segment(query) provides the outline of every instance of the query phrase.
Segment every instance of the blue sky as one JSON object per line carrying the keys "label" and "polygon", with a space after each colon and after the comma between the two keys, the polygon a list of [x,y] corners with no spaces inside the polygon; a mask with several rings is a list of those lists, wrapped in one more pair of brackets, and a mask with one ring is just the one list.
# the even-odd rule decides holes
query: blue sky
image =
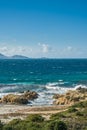
{"label": "blue sky", "polygon": [[34,58],[41,57],[62,58],[87,58],[87,0],[0,0],[0,53],[7,55],[21,54],[24,55],[31,57],[36,57]]}

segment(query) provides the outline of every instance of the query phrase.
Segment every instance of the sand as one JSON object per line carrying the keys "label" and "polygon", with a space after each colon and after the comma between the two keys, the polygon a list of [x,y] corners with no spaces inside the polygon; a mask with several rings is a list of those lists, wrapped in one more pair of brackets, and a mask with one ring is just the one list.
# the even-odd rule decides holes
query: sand
{"label": "sand", "polygon": [[66,111],[68,106],[60,106],[56,105],[48,106],[35,106],[21,105],[11,105],[1,104],[0,107],[0,119],[3,123],[7,123],[13,119],[18,118],[24,119],[25,118],[30,114],[40,114],[48,120],[51,114],[54,114],[62,111]]}

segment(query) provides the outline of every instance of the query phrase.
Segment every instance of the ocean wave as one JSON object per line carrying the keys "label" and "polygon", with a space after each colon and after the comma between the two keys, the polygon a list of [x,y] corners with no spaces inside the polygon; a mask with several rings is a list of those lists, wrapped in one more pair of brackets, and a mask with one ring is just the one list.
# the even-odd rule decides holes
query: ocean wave
{"label": "ocean wave", "polygon": [[47,89],[57,89],[58,85],[58,83],[56,82],[54,83],[48,83],[46,86]]}
{"label": "ocean wave", "polygon": [[57,81],[62,82],[64,81],[60,79],[60,80]]}
{"label": "ocean wave", "polygon": [[82,88],[87,88],[87,86],[85,85],[79,84],[81,85],[77,85],[74,87],[74,91],[75,90],[81,87]]}
{"label": "ocean wave", "polygon": [[[58,82],[51,83],[47,83],[45,87],[48,89],[52,89],[56,90],[60,88],[64,88],[62,87],[66,88],[64,85],[68,84],[70,82],[64,82],[63,80],[59,80]],[[64,86],[61,86],[62,85]]]}
{"label": "ocean wave", "polygon": [[47,83],[46,85],[42,85],[38,84],[40,85],[32,84],[34,85],[28,84],[29,85],[25,84],[9,85],[5,86],[7,85],[4,85],[0,86],[0,98],[3,97],[3,96],[11,93],[12,95],[12,93],[15,94],[21,94],[20,92],[26,91],[28,90],[35,91],[39,94],[38,98],[33,101],[31,101],[32,105],[50,105],[52,104],[54,99],[52,98],[54,94],[61,94],[65,93],[69,90],[75,90],[80,87],[83,88],[87,88],[87,86],[82,84],[73,84],[70,88],[70,86],[65,87],[67,86],[62,86],[58,83],[60,82],[67,83],[63,81],[57,81],[59,82]]}
{"label": "ocean wave", "polygon": [[83,88],[87,88],[87,86],[82,84],[77,84],[73,86],[66,86],[68,87],[64,86],[63,87],[59,85],[67,83],[69,82],[58,83],[56,82],[54,83],[49,83],[45,85],[47,86],[45,86],[48,91],[51,92],[56,93],[54,92],[59,93],[64,93],[69,90],[75,90],[80,87]]}
{"label": "ocean wave", "polygon": [[31,101],[32,105],[38,106],[39,105],[52,105],[53,104],[53,100],[55,100],[51,97],[53,97],[53,95],[49,95],[49,94],[45,92],[41,92],[37,94],[39,94],[39,97],[33,101]]}
{"label": "ocean wave", "polygon": [[[51,95],[59,93],[61,94],[66,92],[68,90],[73,88],[63,87],[59,85],[61,84],[57,83],[49,83],[45,86],[46,88],[48,93],[49,93],[53,94]],[[64,84],[64,83],[63,82],[63,84]]]}
{"label": "ocean wave", "polygon": [[14,78],[13,81],[16,81],[18,79]]}
{"label": "ocean wave", "polygon": [[0,88],[0,93],[5,93],[17,90],[18,88],[18,86],[12,85],[14,86],[7,85],[9,86],[4,86]]}

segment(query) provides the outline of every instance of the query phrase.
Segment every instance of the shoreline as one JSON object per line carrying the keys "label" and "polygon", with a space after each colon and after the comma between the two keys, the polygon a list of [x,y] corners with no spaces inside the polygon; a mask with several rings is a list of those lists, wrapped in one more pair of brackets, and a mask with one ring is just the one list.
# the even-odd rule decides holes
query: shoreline
{"label": "shoreline", "polygon": [[[31,99],[35,98],[39,98],[37,97],[37,93],[28,91],[23,94],[25,95],[21,95],[26,97],[17,96],[17,94],[15,98],[15,95],[9,95],[5,96],[2,100],[2,103],[0,105],[0,116],[1,122],[6,123],[7,123],[12,120],[15,119],[19,119],[17,118],[24,119],[29,115],[32,114],[39,114],[44,117],[45,117],[46,120],[50,120],[49,119],[52,114],[54,114],[62,112],[67,111],[69,107],[79,102],[83,101],[87,101],[87,88],[83,88],[79,87],[77,90],[73,91],[69,91],[64,94],[60,95],[58,94],[54,96],[55,101],[54,104],[50,105],[28,105],[25,103],[20,101],[24,101],[21,99],[31,98]],[[12,100],[12,99],[16,99],[17,100]],[[16,102],[11,102],[14,101]],[[12,103],[14,104],[11,104]]]}
{"label": "shoreline", "polygon": [[0,107],[0,118],[3,123],[7,123],[12,120],[15,119],[19,119],[17,118],[24,119],[29,115],[32,114],[39,114],[46,118],[48,120],[51,114],[54,114],[62,111],[66,111],[69,106],[63,106],[65,105],[61,106],[56,105],[48,106],[35,106],[21,105],[15,105],[5,104],[1,104]]}

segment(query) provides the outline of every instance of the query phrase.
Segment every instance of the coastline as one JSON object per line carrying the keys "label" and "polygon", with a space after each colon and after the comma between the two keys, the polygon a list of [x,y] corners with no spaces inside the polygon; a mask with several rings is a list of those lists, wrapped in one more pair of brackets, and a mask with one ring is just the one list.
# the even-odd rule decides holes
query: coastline
{"label": "coastline", "polygon": [[[44,119],[49,119],[49,117],[53,114],[54,114],[66,111],[68,110],[70,106],[72,106],[77,103],[83,101],[87,101],[87,88],[82,88],[80,87],[78,88],[77,89],[72,91],[72,90],[67,91],[65,94],[58,94],[54,96],[55,102],[54,101],[52,105],[40,105],[36,106],[32,105],[28,105],[24,102],[20,102],[23,100],[21,99],[26,99],[27,98],[33,100],[31,99],[38,98],[37,93],[29,91],[23,93],[25,94],[22,94],[22,98],[20,96],[16,95],[8,95],[4,97],[1,99],[2,103],[0,105],[0,118],[3,123],[7,123],[12,120],[16,118],[17,120],[18,118],[22,119],[26,118],[28,115],[33,114],[39,114],[46,118]],[[14,101],[16,102],[11,102],[11,100]],[[12,99],[16,99],[17,100],[12,100]]]}
{"label": "coastline", "polygon": [[67,105],[63,105],[57,106],[59,105],[44,106],[35,106],[21,105],[13,105],[7,104],[9,105],[5,104],[1,104],[0,107],[0,118],[3,123],[8,123],[10,121],[14,119],[18,119],[18,118],[22,119],[26,118],[29,114],[39,114],[46,118],[47,119],[49,119],[50,115],[53,114],[63,111],[66,111],[69,106]]}

